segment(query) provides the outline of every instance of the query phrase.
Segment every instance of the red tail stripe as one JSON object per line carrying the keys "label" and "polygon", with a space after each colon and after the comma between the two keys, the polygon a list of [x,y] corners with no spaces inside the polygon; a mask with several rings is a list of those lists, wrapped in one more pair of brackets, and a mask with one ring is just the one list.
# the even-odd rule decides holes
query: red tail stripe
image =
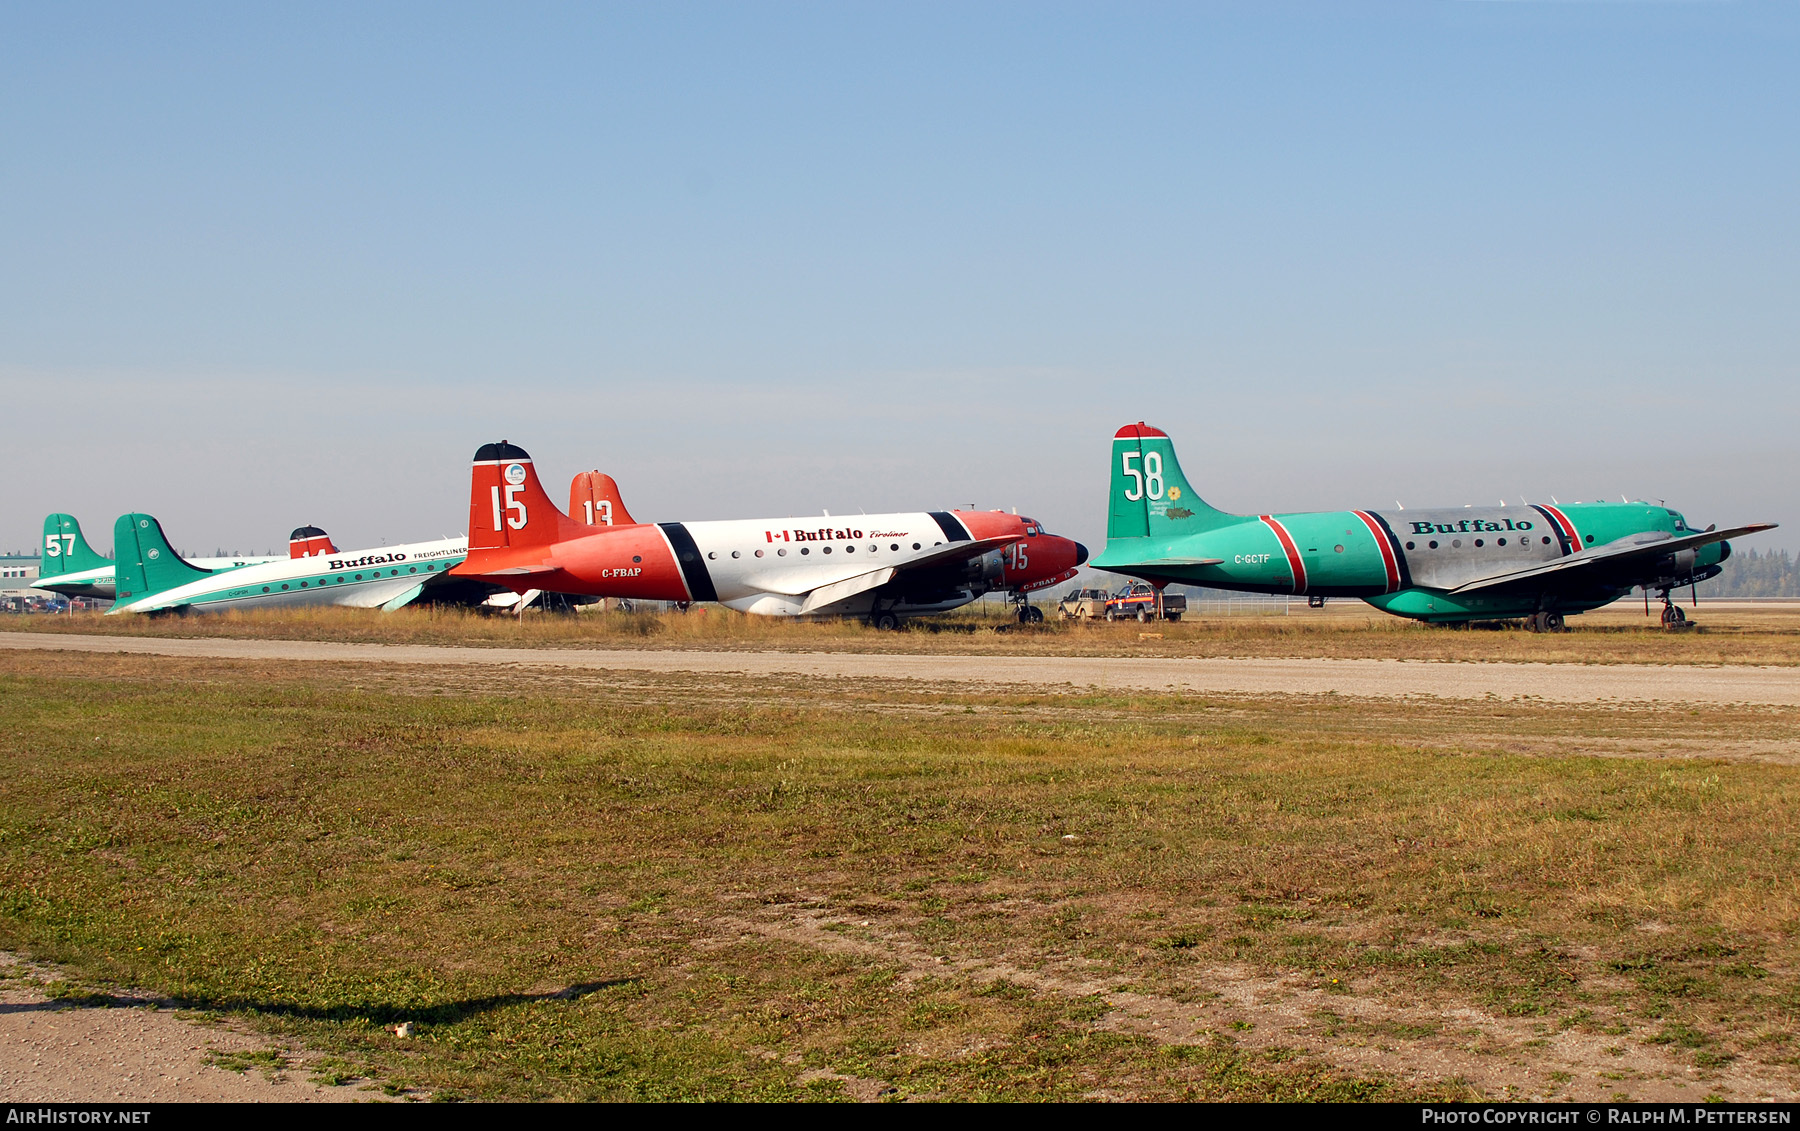
{"label": "red tail stripe", "polygon": [[1275,533],[1287,557],[1293,577],[1293,593],[1298,594],[1305,592],[1307,582],[1305,568],[1296,545],[1284,526],[1270,515],[1260,515],[1259,519]]}
{"label": "red tail stripe", "polygon": [[1370,514],[1356,510],[1354,513],[1366,526],[1375,540],[1381,554],[1385,569],[1387,586],[1387,592],[1396,592],[1400,586],[1400,574],[1394,550],[1385,532]]}

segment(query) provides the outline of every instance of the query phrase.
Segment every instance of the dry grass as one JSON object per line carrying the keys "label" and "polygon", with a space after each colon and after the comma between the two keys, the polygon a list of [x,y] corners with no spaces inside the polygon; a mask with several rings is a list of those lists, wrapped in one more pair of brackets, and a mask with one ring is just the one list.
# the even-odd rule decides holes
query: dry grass
{"label": "dry grass", "polygon": [[[558,672],[488,693],[479,673],[77,656],[40,675],[41,657],[0,654],[0,940],[108,979],[243,1013],[398,1083],[474,1098],[637,1098],[819,1096],[1336,1098],[1473,1095],[1792,1096],[1800,1021],[1795,875],[1800,769],[1756,752],[1800,740],[1794,711],[1649,709],[957,694],[895,684]],[[401,1019],[420,1027],[409,1043],[380,1029]]]}
{"label": "dry grass", "polygon": [[459,609],[406,609],[393,614],[334,608],[180,617],[108,617],[98,613],[4,618],[0,629],[153,636],[277,638],[384,643],[729,650],[861,651],[1014,655],[1143,655],[1177,657],[1246,656],[1614,663],[1800,665],[1800,607],[1701,609],[1699,629],[1668,633],[1630,604],[1576,618],[1566,634],[1537,635],[1520,630],[1459,630],[1404,621],[1349,602],[1320,610],[1298,610],[1285,617],[1199,617],[1155,627],[1161,639],[1140,640],[1138,623],[1050,622],[1027,629],[979,610],[914,621],[904,633],[880,633],[857,621],[798,622],[743,615],[714,605],[682,613],[496,616]]}

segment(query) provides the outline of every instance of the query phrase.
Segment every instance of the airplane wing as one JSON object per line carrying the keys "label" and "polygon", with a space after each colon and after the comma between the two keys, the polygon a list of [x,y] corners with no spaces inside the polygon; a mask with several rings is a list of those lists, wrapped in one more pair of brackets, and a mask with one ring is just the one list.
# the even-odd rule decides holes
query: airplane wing
{"label": "airplane wing", "polygon": [[1634,536],[1593,550],[1585,550],[1549,563],[1506,572],[1469,582],[1448,590],[1452,594],[1465,593],[1517,584],[1552,575],[1601,570],[1609,572],[1645,564],[1675,552],[1720,542],[1730,538],[1774,528],[1774,523],[1755,523],[1743,527],[1702,532],[1676,538],[1660,532]]}
{"label": "airplane wing", "polygon": [[853,587],[838,598],[846,597],[884,583],[899,574],[929,569],[970,559],[1020,540],[1017,535],[983,539],[955,541],[933,549],[898,566],[872,570],[851,571],[846,576],[815,586],[770,583],[753,577],[749,583],[764,591],[789,596],[798,596],[845,584],[888,571],[888,576],[860,588]]}
{"label": "airplane wing", "polygon": [[807,615],[822,607],[835,603],[887,583],[896,573],[895,567],[884,567],[841,581],[815,588],[807,594],[800,611],[801,615]]}

